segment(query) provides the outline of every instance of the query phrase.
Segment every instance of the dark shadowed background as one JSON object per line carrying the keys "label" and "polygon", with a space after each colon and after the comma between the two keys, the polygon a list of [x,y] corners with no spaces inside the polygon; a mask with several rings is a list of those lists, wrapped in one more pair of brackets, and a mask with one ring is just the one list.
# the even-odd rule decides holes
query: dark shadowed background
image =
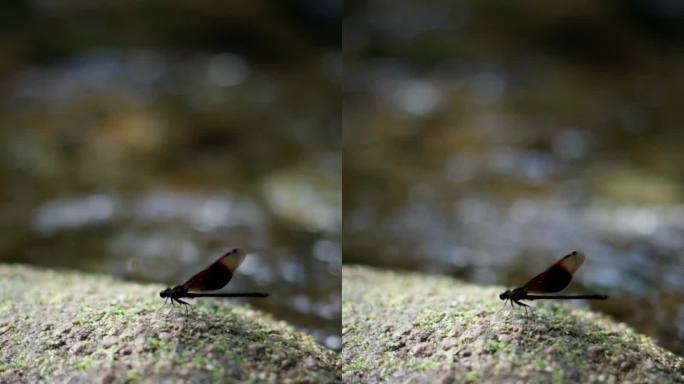
{"label": "dark shadowed background", "polygon": [[650,335],[668,349],[684,355],[684,130],[682,126],[682,100],[684,96],[684,5],[675,1],[580,2],[544,1],[346,1],[343,35],[344,69],[344,262],[452,275],[479,283],[518,286],[573,249],[583,250],[589,257],[568,291],[610,293],[610,301],[591,303],[595,308]]}
{"label": "dark shadowed background", "polygon": [[126,1],[106,2],[38,0],[2,3],[0,13],[0,261],[110,274],[134,281],[179,284],[230,248],[239,247],[251,252],[227,290],[255,289],[271,292],[270,299],[251,301],[256,306],[313,334],[324,346],[340,349],[341,200],[340,1]]}

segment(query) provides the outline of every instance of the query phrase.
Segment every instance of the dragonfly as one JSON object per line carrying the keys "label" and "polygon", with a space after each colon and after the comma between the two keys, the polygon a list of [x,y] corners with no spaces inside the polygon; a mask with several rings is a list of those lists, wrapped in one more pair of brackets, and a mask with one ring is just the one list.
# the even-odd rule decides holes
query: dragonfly
{"label": "dragonfly", "polygon": [[165,303],[170,299],[172,304],[176,302],[187,306],[191,305],[182,299],[190,299],[204,297],[222,297],[227,298],[244,297],[265,298],[270,294],[259,292],[229,293],[209,293],[206,291],[213,291],[221,289],[229,283],[237,269],[245,258],[247,253],[240,249],[232,249],[221,256],[213,263],[204,269],[194,275],[183,284],[168,288],[160,292],[160,297],[165,299]]}
{"label": "dragonfly", "polygon": [[[507,290],[499,295],[500,299],[505,301],[504,306],[510,302],[512,307],[514,303],[527,309],[530,306],[519,301],[524,300],[540,300],[544,299],[577,300],[581,299],[588,300],[606,300],[609,296],[601,294],[558,295],[549,295],[549,293],[559,292],[568,286],[572,279],[573,275],[583,263],[586,258],[583,252],[573,251],[563,257],[543,272],[537,275],[521,286],[511,290]],[[533,293],[539,293],[539,295]]]}

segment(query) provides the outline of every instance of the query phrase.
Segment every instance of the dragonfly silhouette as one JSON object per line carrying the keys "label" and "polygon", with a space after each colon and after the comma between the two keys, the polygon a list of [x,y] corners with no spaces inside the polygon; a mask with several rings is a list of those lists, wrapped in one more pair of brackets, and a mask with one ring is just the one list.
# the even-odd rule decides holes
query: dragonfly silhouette
{"label": "dragonfly silhouette", "polygon": [[[568,286],[572,279],[573,275],[585,260],[585,255],[579,251],[574,251],[559,260],[543,272],[535,276],[522,286],[511,290],[507,290],[499,295],[500,300],[505,300],[504,307],[508,302],[517,304],[526,308],[530,307],[519,300],[534,300],[549,299],[572,300],[576,299],[599,300],[605,300],[609,296],[600,294],[564,295],[546,295],[549,293],[559,292]],[[544,295],[534,295],[529,293],[541,293]]]}
{"label": "dragonfly silhouette", "polygon": [[183,300],[185,298],[190,299],[202,297],[224,297],[228,298],[239,297],[256,297],[261,298],[268,297],[268,293],[255,292],[239,293],[203,293],[203,292],[221,289],[229,283],[233,275],[246,256],[245,251],[238,249],[233,249],[220,257],[213,263],[206,268],[196,274],[183,284],[168,288],[160,292],[160,297],[165,298],[165,302],[170,299],[172,304],[175,302],[185,305],[191,305]]}

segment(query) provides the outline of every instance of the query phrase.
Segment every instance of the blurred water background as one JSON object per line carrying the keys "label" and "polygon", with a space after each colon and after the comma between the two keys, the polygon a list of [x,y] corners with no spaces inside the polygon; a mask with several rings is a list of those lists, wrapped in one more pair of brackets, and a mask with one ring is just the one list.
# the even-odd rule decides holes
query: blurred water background
{"label": "blurred water background", "polygon": [[0,90],[0,261],[111,274],[130,280],[179,285],[228,249],[239,247],[251,252],[227,290],[259,289],[273,294],[268,300],[255,300],[250,303],[314,335],[318,341],[332,349],[340,349],[341,201],[340,22],[341,5],[336,1],[135,1],[107,2],[39,0],[2,3],[0,7]]}
{"label": "blurred water background", "polygon": [[681,123],[684,94],[684,6],[678,1],[509,2],[503,1],[346,1],[343,33],[344,87],[344,262],[452,275],[477,283],[518,286],[573,249],[583,250],[589,257],[567,291],[610,293],[611,300],[589,304],[655,338],[663,347],[684,355],[684,130]]}

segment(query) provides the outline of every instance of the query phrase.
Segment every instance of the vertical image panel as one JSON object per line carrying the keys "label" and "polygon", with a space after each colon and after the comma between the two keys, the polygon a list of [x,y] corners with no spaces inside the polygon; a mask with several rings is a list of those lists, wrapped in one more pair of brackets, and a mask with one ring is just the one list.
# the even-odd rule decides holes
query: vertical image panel
{"label": "vertical image panel", "polygon": [[[680,380],[684,329],[684,286],[680,283],[684,265],[681,254],[684,133],[679,127],[684,37],[682,8],[672,3],[629,2],[616,7],[613,2],[397,1],[345,1],[343,32],[344,81],[343,234],[343,380],[354,382],[590,382],[597,377],[620,381]],[[644,337],[641,342],[617,326],[620,322]],[[662,366],[643,362],[667,361]]]}
{"label": "vertical image panel", "polygon": [[232,1],[8,1],[0,4],[0,186],[0,383],[127,382],[263,383],[340,382],[339,355],[341,348],[341,139],[341,1],[244,0]]}

